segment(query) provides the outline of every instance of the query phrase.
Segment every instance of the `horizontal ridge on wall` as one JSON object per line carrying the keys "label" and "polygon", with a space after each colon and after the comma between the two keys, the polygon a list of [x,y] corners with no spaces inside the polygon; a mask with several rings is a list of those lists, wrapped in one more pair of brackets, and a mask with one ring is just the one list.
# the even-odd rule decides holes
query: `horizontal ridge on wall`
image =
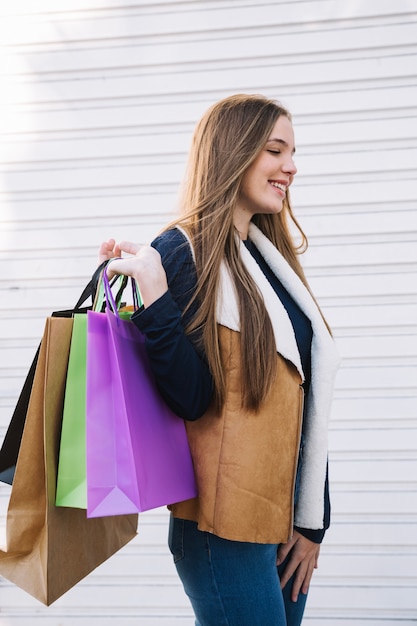
{"label": "horizontal ridge on wall", "polygon": [[[97,41],[115,38],[119,42],[134,37],[169,36],[179,32],[186,36],[196,37],[196,33],[220,33],[232,38],[234,32],[243,30],[246,35],[256,29],[271,29],[271,6],[276,7],[277,2],[213,4],[195,3],[186,5],[182,3],[156,5],[159,10],[155,12],[153,4],[148,5],[152,12],[125,9],[119,14],[112,12],[105,13],[106,6],[102,1],[97,12],[77,14],[62,11],[65,5],[61,4],[61,11],[42,14],[39,10],[43,4],[37,3],[38,11],[36,15],[25,14],[25,6],[31,6],[28,2],[22,4],[14,3],[15,15],[11,14],[10,8],[2,11],[3,32],[4,42],[15,46],[60,45],[91,40]],[[346,4],[335,5],[333,1],[303,1],[301,11],[299,2],[280,3],[280,19],[274,30],[280,32],[289,27],[295,33],[305,24],[310,30],[313,25],[321,25],[325,28],[333,30],[337,24],[343,24],[344,28],[358,24],[367,27],[375,26],[375,22],[388,20],[391,25],[400,19],[404,22],[406,17],[415,14],[405,3],[392,4],[391,0],[379,0],[377,12],[371,3],[356,3],[354,11]],[[181,12],[181,6],[187,10]]]}

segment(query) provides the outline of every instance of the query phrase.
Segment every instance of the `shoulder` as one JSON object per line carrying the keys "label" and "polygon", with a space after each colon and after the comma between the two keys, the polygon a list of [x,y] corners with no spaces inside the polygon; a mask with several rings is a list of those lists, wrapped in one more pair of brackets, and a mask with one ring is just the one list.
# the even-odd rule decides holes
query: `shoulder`
{"label": "shoulder", "polygon": [[181,230],[177,228],[173,228],[162,233],[152,241],[151,246],[155,248],[161,256],[162,263],[167,274],[169,283],[179,279],[181,283],[189,282],[194,282],[195,278],[194,276],[195,266],[189,241]]}
{"label": "shoulder", "polygon": [[163,261],[167,261],[171,258],[169,257],[186,260],[192,258],[191,249],[188,241],[182,231],[177,228],[173,228],[163,232],[152,241],[151,246],[155,248],[160,254]]}

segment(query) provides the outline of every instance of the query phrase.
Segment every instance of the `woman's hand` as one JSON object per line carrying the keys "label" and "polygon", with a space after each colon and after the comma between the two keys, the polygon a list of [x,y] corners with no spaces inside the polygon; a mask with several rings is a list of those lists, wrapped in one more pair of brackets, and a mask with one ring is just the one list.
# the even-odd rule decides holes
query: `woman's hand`
{"label": "woman's hand", "polygon": [[[105,242],[102,243],[99,250],[99,259],[100,263],[106,260],[112,260],[107,266],[107,274],[109,278],[119,274],[133,277],[137,282],[145,308],[161,297],[168,289],[166,274],[162,264],[160,254],[153,248],[149,246],[140,246],[131,242],[124,241],[116,245],[114,238]],[[132,255],[124,258],[120,258],[123,252]]]}
{"label": "woman's hand", "polygon": [[291,595],[292,601],[296,602],[300,591],[305,594],[307,594],[313,572],[318,566],[318,560],[320,549],[320,545],[311,541],[295,530],[293,536],[288,543],[280,545],[277,556],[277,565],[281,565],[288,556],[288,561],[280,578],[281,588],[284,588],[292,576],[295,574]]}

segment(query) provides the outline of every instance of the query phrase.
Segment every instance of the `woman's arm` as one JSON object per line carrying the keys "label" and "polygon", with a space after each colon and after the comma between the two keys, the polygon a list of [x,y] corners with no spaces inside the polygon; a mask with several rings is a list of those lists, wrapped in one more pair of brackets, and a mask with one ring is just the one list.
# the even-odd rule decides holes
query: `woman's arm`
{"label": "woman's arm", "polygon": [[167,404],[183,419],[194,420],[202,416],[210,403],[213,392],[213,381],[199,343],[200,337],[196,336],[191,340],[184,330],[193,313],[193,309],[182,315],[195,290],[197,281],[190,248],[185,238],[179,230],[165,232],[153,242],[151,247],[144,246],[138,250],[137,245],[125,242],[116,245],[114,239],[102,244],[100,261],[125,252],[135,255],[127,258],[113,260],[107,269],[109,276],[119,273],[135,277],[145,306],[132,316],[132,321],[145,334],[145,344],[158,387]]}
{"label": "woman's arm", "polygon": [[213,390],[213,381],[206,362],[185,333],[179,308],[169,290],[163,296],[152,305],[133,315],[132,320],[145,335],[145,344],[159,390],[167,403],[177,415],[187,420],[195,420],[203,415],[211,401]]}

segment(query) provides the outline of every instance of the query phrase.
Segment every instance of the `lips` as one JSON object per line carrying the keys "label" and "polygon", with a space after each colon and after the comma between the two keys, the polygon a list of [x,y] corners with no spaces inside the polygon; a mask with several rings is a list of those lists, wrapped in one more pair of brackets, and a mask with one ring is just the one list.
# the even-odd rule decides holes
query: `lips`
{"label": "lips", "polygon": [[287,185],[285,184],[274,181],[269,181],[270,184],[274,187],[280,190],[284,193],[286,193],[287,187]]}

